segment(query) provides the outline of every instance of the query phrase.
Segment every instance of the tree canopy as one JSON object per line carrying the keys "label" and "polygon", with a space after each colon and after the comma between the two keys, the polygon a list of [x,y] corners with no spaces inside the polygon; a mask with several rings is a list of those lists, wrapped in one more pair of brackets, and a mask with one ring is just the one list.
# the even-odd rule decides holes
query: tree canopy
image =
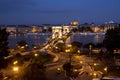
{"label": "tree canopy", "polygon": [[38,60],[39,56],[37,59],[37,56],[35,60],[35,58],[32,58],[29,62],[24,64],[23,69],[20,73],[19,77],[17,77],[21,79],[19,80],[47,80],[46,76],[45,72],[46,74],[46,68],[42,62]]}
{"label": "tree canopy", "polygon": [[26,41],[22,40],[20,41],[18,41],[17,44],[17,48],[20,49],[25,49],[25,51],[28,47],[28,43]]}
{"label": "tree canopy", "polygon": [[75,46],[79,48],[83,45],[81,44],[83,43],[75,41],[71,43],[73,47],[74,46]]}
{"label": "tree canopy", "polygon": [[95,46],[95,44],[93,43],[88,43],[84,45],[83,46],[83,47],[88,49],[96,47]]}
{"label": "tree canopy", "polygon": [[111,29],[107,30],[107,31],[105,35],[105,39],[104,37],[103,43],[107,50],[111,52],[115,49],[120,49],[120,28],[113,28],[115,29]]}
{"label": "tree canopy", "polygon": [[6,29],[1,29],[0,27],[0,69],[2,67],[3,68],[7,66],[7,60],[4,60],[4,57],[8,56],[9,54],[8,39],[9,33],[6,32]]}
{"label": "tree canopy", "polygon": [[5,57],[3,56],[8,56],[9,51],[7,50],[9,49],[8,44],[8,39],[9,33],[6,32],[6,29],[1,29],[0,27],[0,58]]}

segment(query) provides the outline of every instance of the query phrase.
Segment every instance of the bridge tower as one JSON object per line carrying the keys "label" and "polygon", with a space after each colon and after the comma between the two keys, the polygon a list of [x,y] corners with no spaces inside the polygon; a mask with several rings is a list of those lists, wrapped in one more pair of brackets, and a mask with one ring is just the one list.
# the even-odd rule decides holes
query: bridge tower
{"label": "bridge tower", "polygon": [[63,26],[63,34],[69,33],[71,30],[71,26]]}
{"label": "bridge tower", "polygon": [[53,26],[52,29],[52,39],[57,38],[62,38],[62,26]]}

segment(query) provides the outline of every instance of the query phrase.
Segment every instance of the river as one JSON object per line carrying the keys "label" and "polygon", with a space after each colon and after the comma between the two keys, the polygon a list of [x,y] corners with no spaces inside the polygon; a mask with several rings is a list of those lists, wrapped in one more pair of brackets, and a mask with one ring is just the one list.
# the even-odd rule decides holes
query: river
{"label": "river", "polygon": [[[51,35],[52,34],[43,34],[45,33],[38,35],[20,35],[14,36],[16,35],[10,35],[8,39],[10,49],[11,48],[16,48],[16,46],[17,42],[22,40],[26,41],[29,45],[30,46],[33,44],[39,46],[47,41],[48,39]],[[90,43],[90,42],[95,44],[100,43],[103,41],[105,35],[103,33],[99,34],[101,33],[97,34],[95,34],[89,33],[90,34],[85,33],[74,33],[74,34],[70,36],[70,42],[76,41],[81,42],[84,44]]]}

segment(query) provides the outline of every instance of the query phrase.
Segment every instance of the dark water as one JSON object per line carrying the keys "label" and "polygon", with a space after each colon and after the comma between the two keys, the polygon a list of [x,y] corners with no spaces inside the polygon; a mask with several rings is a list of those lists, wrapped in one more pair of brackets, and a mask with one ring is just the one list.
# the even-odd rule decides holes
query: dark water
{"label": "dark water", "polygon": [[98,44],[96,43],[101,43],[103,40],[105,36],[105,35],[101,33],[102,34],[81,34],[77,33],[71,36],[71,41],[76,41],[84,43],[83,44],[91,43]]}
{"label": "dark water", "polygon": [[[49,35],[31,35],[27,36],[26,34],[26,36],[22,35],[20,36],[9,36],[9,47],[11,48],[15,48],[17,43],[17,42],[22,40],[26,41],[29,45],[30,46],[33,44],[39,46],[47,41],[47,39],[51,36]],[[82,44],[90,43],[91,42],[97,44],[95,43],[99,43],[103,41],[104,37],[104,35],[102,34],[95,35],[97,34],[90,35],[75,33],[77,34],[74,34],[70,37],[70,41],[76,41],[84,43]]]}
{"label": "dark water", "polygon": [[22,40],[26,41],[29,45],[30,46],[33,44],[39,46],[45,42],[46,42],[47,38],[50,36],[48,35],[33,35],[35,36],[31,35],[27,36],[22,35],[20,36],[9,36],[9,41],[8,39],[9,43],[9,47],[11,48],[15,48],[17,43],[18,42]]}

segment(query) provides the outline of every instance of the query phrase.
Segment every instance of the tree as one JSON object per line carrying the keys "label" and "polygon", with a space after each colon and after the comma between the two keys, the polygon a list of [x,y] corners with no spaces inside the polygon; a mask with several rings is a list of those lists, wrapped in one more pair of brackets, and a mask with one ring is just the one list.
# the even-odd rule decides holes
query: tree
{"label": "tree", "polygon": [[100,49],[101,48],[103,47],[103,43],[97,43],[95,46],[95,47]]}
{"label": "tree", "polygon": [[21,72],[19,77],[17,77],[21,79],[19,80],[46,80],[46,75],[45,74],[46,70],[44,64],[42,63],[36,59],[33,59],[29,61],[29,63],[24,64],[23,70]]}
{"label": "tree", "polygon": [[64,63],[62,67],[63,67],[63,68],[66,72],[67,77],[68,76],[71,76],[73,66],[72,66],[70,62],[65,62],[67,63]]}
{"label": "tree", "polygon": [[95,44],[93,43],[87,43],[89,44],[85,44],[83,47],[88,49],[96,47],[95,46]]}
{"label": "tree", "polygon": [[8,43],[8,39],[9,33],[6,32],[6,29],[1,29],[0,27],[0,58],[2,58],[9,55],[9,50]]}
{"label": "tree", "polygon": [[26,41],[22,40],[18,42],[17,43],[17,48],[21,50],[26,50],[28,47],[28,43]]}
{"label": "tree", "polygon": [[49,32],[52,32],[52,28],[50,26],[48,29]]}
{"label": "tree", "polygon": [[120,49],[120,28],[113,28],[115,29],[111,29],[107,30],[106,34],[105,35],[105,39],[104,37],[103,43],[107,50],[111,53],[113,53],[113,50],[116,49]]}
{"label": "tree", "polygon": [[8,56],[9,54],[8,39],[9,33],[5,31],[7,30],[5,29],[1,29],[0,27],[0,67],[5,67],[7,63],[6,62],[8,61],[4,60],[4,57]]}
{"label": "tree", "polygon": [[65,50],[65,43],[60,43],[56,44],[56,45],[58,52],[64,52]]}
{"label": "tree", "polygon": [[73,32],[77,32],[79,30],[77,28],[73,28],[72,30]]}
{"label": "tree", "polygon": [[83,43],[75,41],[71,43],[73,47],[74,46],[75,46],[79,48],[83,45],[81,44]]}

